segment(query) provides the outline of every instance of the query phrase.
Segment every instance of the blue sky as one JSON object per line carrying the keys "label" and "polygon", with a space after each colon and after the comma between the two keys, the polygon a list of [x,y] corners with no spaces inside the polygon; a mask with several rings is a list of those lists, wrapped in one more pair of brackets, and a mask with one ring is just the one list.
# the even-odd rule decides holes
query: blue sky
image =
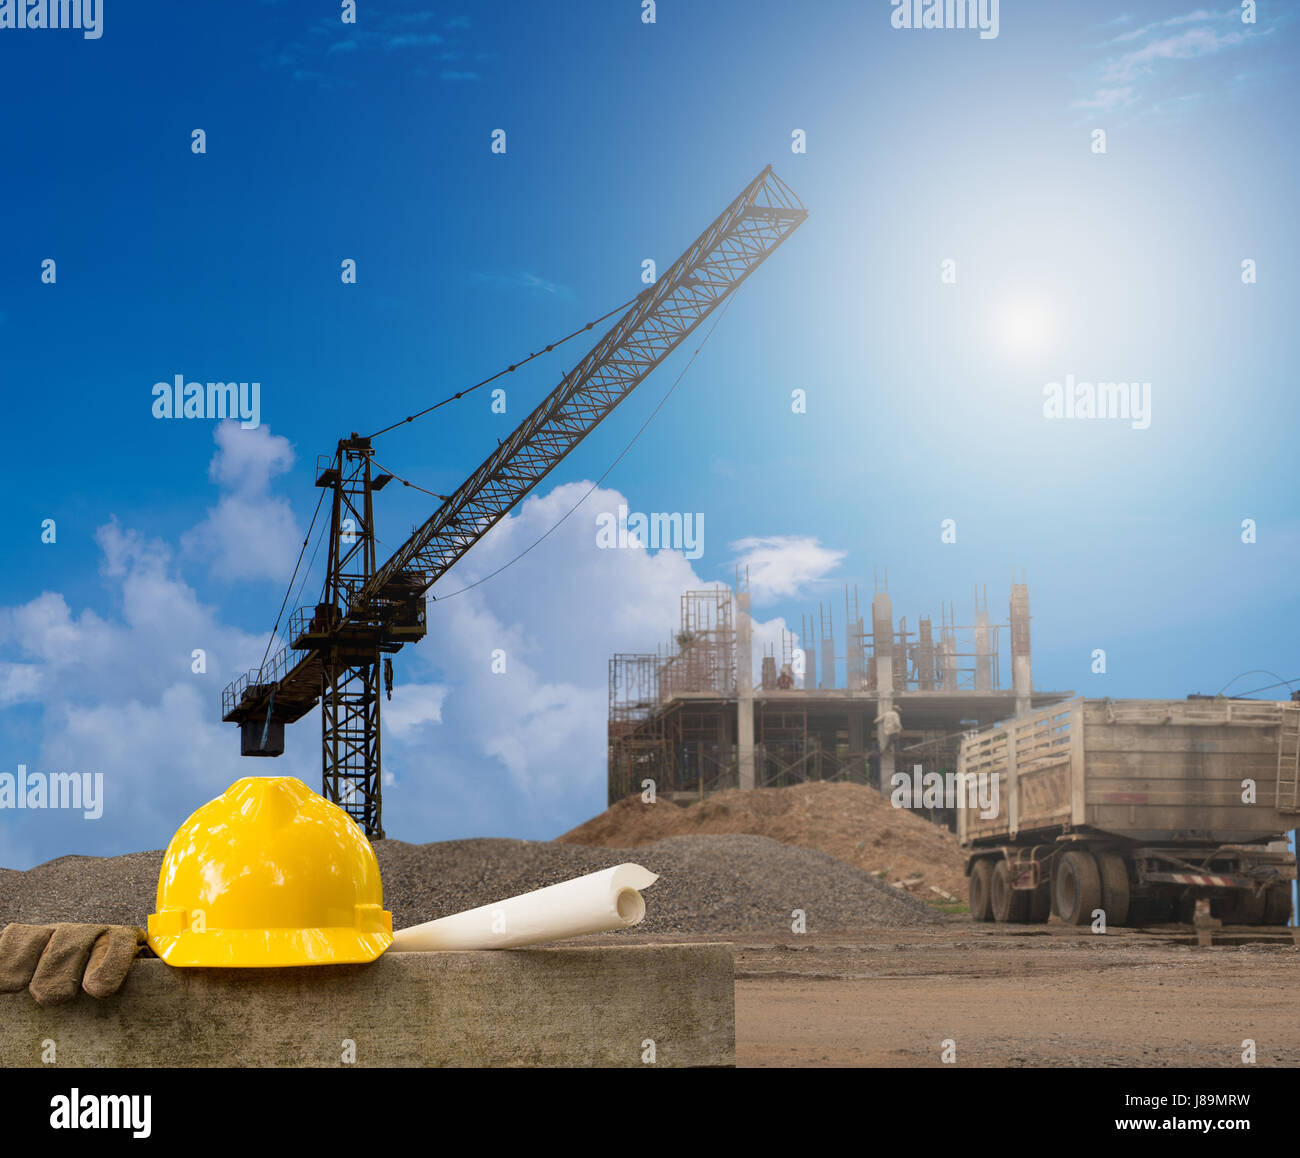
{"label": "blue sky", "polygon": [[[294,726],[277,765],[239,760],[237,731],[218,720],[221,686],[259,659],[316,500],[314,459],[351,430],[370,431],[512,362],[637,293],[644,258],[666,265],[767,162],[811,210],[807,223],[745,286],[669,402],[589,502],[537,551],[482,587],[432,610],[428,640],[401,655],[385,733],[387,829],[396,838],[550,837],[603,808],[606,656],[666,641],[682,588],[726,581],[748,560],[764,639],[886,566],[896,611],[913,621],[952,598],[965,618],[977,582],[1000,617],[1013,568],[1024,568],[1032,598],[1036,684],[1103,696],[1173,696],[1214,691],[1250,668],[1298,676],[1294,589],[1300,542],[1293,498],[1297,345],[1297,6],[1272,1],[1243,24],[1240,5],[1001,3],[997,38],[962,29],[895,30],[888,1],[659,3],[653,25],[632,0],[561,5],[361,3],[355,27],[330,3],[104,3],[103,35],[1,27],[0,374],[5,403],[7,565],[0,571],[0,770],[104,771],[105,816],[0,811],[0,865],[163,845],[187,814],[241,774],[283,771],[319,784],[316,717]],[[476,395],[380,442],[379,460],[433,491],[454,488],[582,353],[565,350],[510,377],[504,417]],[[441,585],[450,590],[489,572],[547,529],[610,466],[686,362],[681,349]],[[175,377],[261,382],[259,429],[151,417],[152,386]],[[623,501],[635,510],[703,513],[704,556],[595,550],[595,516]],[[1150,382],[1151,421],[1045,419],[1043,388],[1066,380]],[[380,496],[380,537],[391,550],[430,511],[425,496],[392,487]],[[505,677],[488,670],[495,648],[511,657]],[[807,391],[807,414],[791,413],[791,390]],[[342,260],[357,261],[356,285],[340,281]]]}

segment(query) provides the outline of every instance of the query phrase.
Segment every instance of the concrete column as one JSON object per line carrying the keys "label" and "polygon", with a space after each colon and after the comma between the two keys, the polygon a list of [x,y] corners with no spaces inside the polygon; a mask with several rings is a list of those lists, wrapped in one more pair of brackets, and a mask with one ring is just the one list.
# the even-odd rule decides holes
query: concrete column
{"label": "concrete column", "polygon": [[836,685],[834,659],[833,626],[833,617],[822,613],[821,618],[822,637],[821,642],[821,689],[833,689]]}
{"label": "concrete column", "polygon": [[975,671],[975,691],[989,691],[992,685],[991,668],[990,626],[988,610],[976,610],[975,639],[976,658]]}
{"label": "concrete column", "polygon": [[746,790],[755,788],[754,717],[754,699],[752,653],[752,627],[750,615],[750,595],[747,587],[737,591],[736,657],[737,671],[737,732],[738,788]]}
{"label": "concrete column", "polygon": [[941,671],[942,690],[952,692],[957,690],[957,666],[954,642],[951,638],[941,640],[940,648],[942,673]]}
{"label": "concrete column", "polygon": [[935,652],[933,640],[931,619],[922,616],[919,621],[917,650],[920,690],[929,691],[934,689],[935,681]]}
{"label": "concrete column", "polygon": [[[877,689],[879,697],[877,704],[877,721],[875,739],[878,747],[880,742],[879,719],[893,706],[894,674],[892,655],[887,652],[883,657],[877,649],[876,658]],[[881,748],[880,755],[880,791],[888,793],[895,767],[895,752]],[[880,629],[880,619],[876,618],[877,641],[881,640]],[[887,645],[892,653],[892,638]]]}
{"label": "concrete column", "polygon": [[1010,617],[1013,688],[1016,695],[1016,709],[1017,715],[1029,712],[1032,706],[1032,682],[1028,592],[1025,584],[1012,584],[1010,603]]}
{"label": "concrete column", "polygon": [[865,633],[863,620],[860,618],[847,620],[846,635],[846,687],[851,692],[860,692],[864,687],[864,637]]}

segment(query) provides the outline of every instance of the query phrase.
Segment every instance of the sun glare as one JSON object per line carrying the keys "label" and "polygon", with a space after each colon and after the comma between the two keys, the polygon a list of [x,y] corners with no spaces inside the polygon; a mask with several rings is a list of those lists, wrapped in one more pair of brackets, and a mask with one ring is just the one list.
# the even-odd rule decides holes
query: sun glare
{"label": "sun glare", "polygon": [[998,344],[1005,352],[1015,355],[1025,355],[1038,353],[1045,349],[1053,336],[1054,328],[1050,312],[1044,304],[1038,301],[1021,300],[1003,304],[995,314],[994,332]]}

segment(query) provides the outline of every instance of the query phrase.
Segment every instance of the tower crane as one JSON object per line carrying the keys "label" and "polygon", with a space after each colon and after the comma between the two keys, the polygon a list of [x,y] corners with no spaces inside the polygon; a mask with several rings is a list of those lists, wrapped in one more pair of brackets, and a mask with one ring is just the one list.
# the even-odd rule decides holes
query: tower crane
{"label": "tower crane", "polygon": [[353,433],[339,440],[333,455],[318,459],[316,484],[331,500],[326,578],[320,603],[292,613],[285,648],[223,689],[223,721],[240,724],[242,756],[274,757],[284,753],[284,724],[296,722],[320,702],[323,794],[346,811],[370,838],[382,838],[380,722],[381,672],[392,654],[426,634],[426,596],[432,586],[571,451],[802,223],[807,214],[796,195],[766,166],[653,284],[637,296],[599,341],[523,421],[382,565],[376,562],[372,496],[394,479],[374,462],[373,437]]}

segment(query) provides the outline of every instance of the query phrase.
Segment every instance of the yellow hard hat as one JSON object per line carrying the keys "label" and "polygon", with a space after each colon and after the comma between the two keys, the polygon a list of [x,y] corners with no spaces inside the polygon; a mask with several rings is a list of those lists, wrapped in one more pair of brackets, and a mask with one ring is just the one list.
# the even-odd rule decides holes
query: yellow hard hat
{"label": "yellow hard hat", "polygon": [[383,909],[381,879],[374,851],[352,818],[293,777],[249,777],[238,780],[224,794],[197,810],[177,831],[164,855],[157,892],[157,912],[148,917],[148,945],[171,966],[267,967],[370,962],[392,944],[392,914]]}

